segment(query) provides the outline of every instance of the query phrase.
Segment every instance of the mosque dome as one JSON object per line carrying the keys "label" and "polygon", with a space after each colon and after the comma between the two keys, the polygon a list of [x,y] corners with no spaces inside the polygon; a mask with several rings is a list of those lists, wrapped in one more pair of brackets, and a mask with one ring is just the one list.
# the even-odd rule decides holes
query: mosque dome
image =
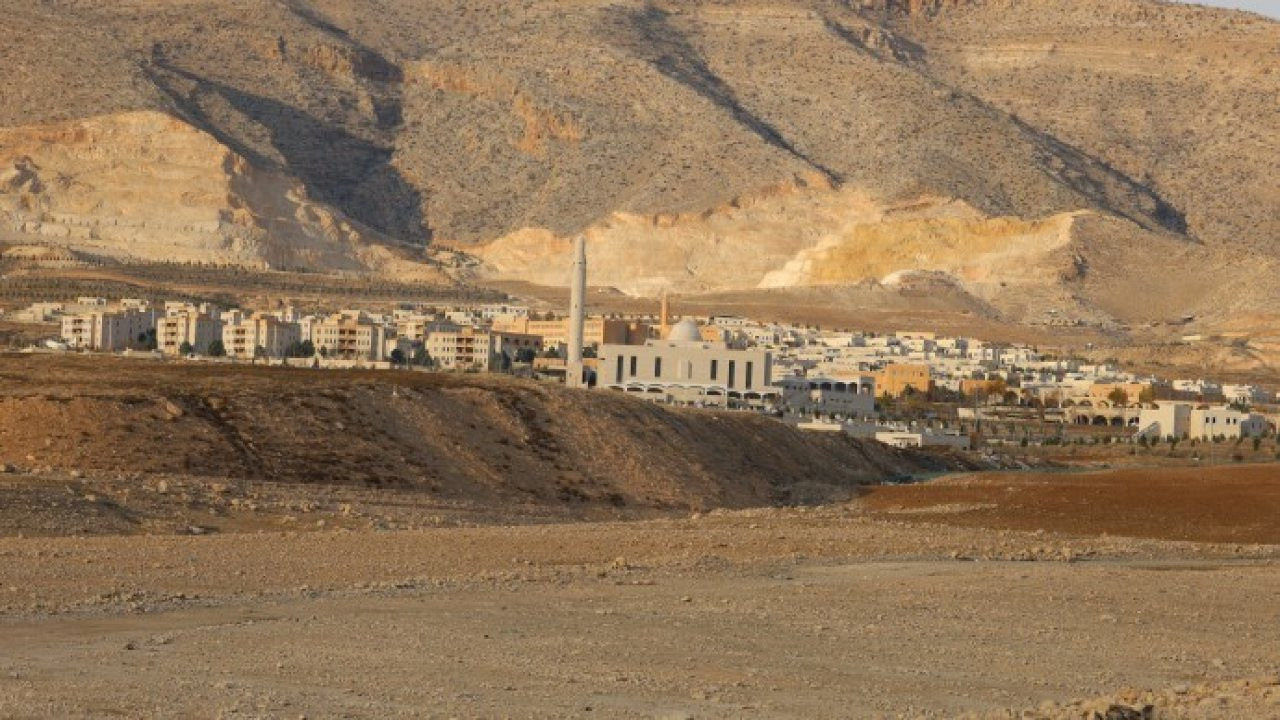
{"label": "mosque dome", "polygon": [[685,318],[671,328],[666,339],[672,342],[700,342],[702,339],[700,331],[696,321],[691,318]]}

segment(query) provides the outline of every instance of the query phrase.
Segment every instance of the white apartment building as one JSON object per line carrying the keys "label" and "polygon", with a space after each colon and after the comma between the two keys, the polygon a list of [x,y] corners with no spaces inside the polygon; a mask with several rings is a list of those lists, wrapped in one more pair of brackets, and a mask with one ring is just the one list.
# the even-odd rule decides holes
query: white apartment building
{"label": "white apartment building", "polygon": [[122,351],[139,343],[139,338],[148,334],[155,327],[155,312],[148,310],[121,309],[113,311],[103,310],[64,316],[61,322],[61,339],[69,349],[104,351]]}
{"label": "white apartment building", "polygon": [[1261,414],[1241,412],[1226,405],[1208,406],[1190,402],[1162,401],[1148,408],[1143,408],[1139,420],[1139,435],[1152,439],[1181,438],[1185,437],[1207,439],[1222,437],[1229,439],[1260,436],[1266,433],[1268,426],[1267,418]]}

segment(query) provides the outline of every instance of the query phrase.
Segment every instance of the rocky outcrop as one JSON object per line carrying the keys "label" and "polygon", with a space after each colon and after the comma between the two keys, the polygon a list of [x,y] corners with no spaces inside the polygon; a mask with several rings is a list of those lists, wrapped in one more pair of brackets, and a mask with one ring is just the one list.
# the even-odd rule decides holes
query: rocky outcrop
{"label": "rocky outcrop", "polygon": [[[1038,220],[987,217],[961,201],[931,196],[893,201],[848,188],[834,189],[813,177],[811,182],[787,184],[742,197],[704,212],[645,216],[620,212],[586,231],[592,284],[613,287],[631,295],[652,296],[662,291],[699,293],[858,284],[867,280],[895,286],[909,273],[930,273],[983,300],[999,303],[1004,296],[1053,286],[1070,275],[1071,256],[1064,251],[1071,243],[1075,214],[1065,213]],[[486,263],[481,271],[487,278],[567,285],[571,237],[543,229],[526,229],[506,236],[474,251]],[[1073,308],[1065,299],[1057,309]]]}
{"label": "rocky outcrop", "polygon": [[38,244],[117,260],[232,265],[254,268],[349,272],[365,272],[399,264],[408,254],[324,204],[312,201],[304,185],[287,175],[256,167],[202,131],[164,113],[140,111],[71,122],[0,130],[0,221],[12,235]]}

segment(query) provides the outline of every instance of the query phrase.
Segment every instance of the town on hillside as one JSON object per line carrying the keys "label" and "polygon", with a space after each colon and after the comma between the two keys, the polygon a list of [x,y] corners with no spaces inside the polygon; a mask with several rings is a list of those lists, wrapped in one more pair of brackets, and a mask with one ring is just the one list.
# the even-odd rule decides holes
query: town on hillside
{"label": "town on hillside", "polygon": [[63,302],[42,302],[6,315],[8,322],[57,323],[62,331],[30,351],[115,353],[193,362],[247,363],[321,369],[367,368],[446,372],[509,373],[558,383],[580,373],[574,385],[675,405],[762,412],[807,431],[845,433],[898,446],[940,446],[1093,444],[1255,441],[1274,434],[1280,418],[1276,393],[1258,386],[1138,375],[1115,366],[1047,355],[1032,347],[916,331],[881,334],[758,321],[733,315],[673,318],[665,298],[655,315],[583,316],[581,323],[581,371],[569,371],[574,320],[511,303],[484,303],[437,307],[410,303],[383,313],[360,308],[308,315],[285,303],[275,309],[225,309],[206,303],[82,297]]}

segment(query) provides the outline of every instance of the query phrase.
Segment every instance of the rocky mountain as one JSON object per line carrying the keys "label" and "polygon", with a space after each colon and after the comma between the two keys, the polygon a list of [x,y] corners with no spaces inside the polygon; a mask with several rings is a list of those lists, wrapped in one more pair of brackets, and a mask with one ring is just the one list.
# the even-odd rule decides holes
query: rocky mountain
{"label": "rocky mountain", "polygon": [[569,238],[587,233],[595,282],[633,293],[731,291],[876,282],[889,286],[916,272],[945,277],[1011,320],[1038,320],[1048,312],[1068,317],[1138,321],[1189,314],[1267,319],[1276,301],[1280,204],[1280,24],[1254,15],[1148,0],[762,0],[662,2],[576,0],[424,2],[416,0],[45,0],[9,10],[0,80],[0,218],[5,240],[56,243],[103,255],[404,274],[426,247],[461,249],[482,259],[481,277],[562,284]]}

